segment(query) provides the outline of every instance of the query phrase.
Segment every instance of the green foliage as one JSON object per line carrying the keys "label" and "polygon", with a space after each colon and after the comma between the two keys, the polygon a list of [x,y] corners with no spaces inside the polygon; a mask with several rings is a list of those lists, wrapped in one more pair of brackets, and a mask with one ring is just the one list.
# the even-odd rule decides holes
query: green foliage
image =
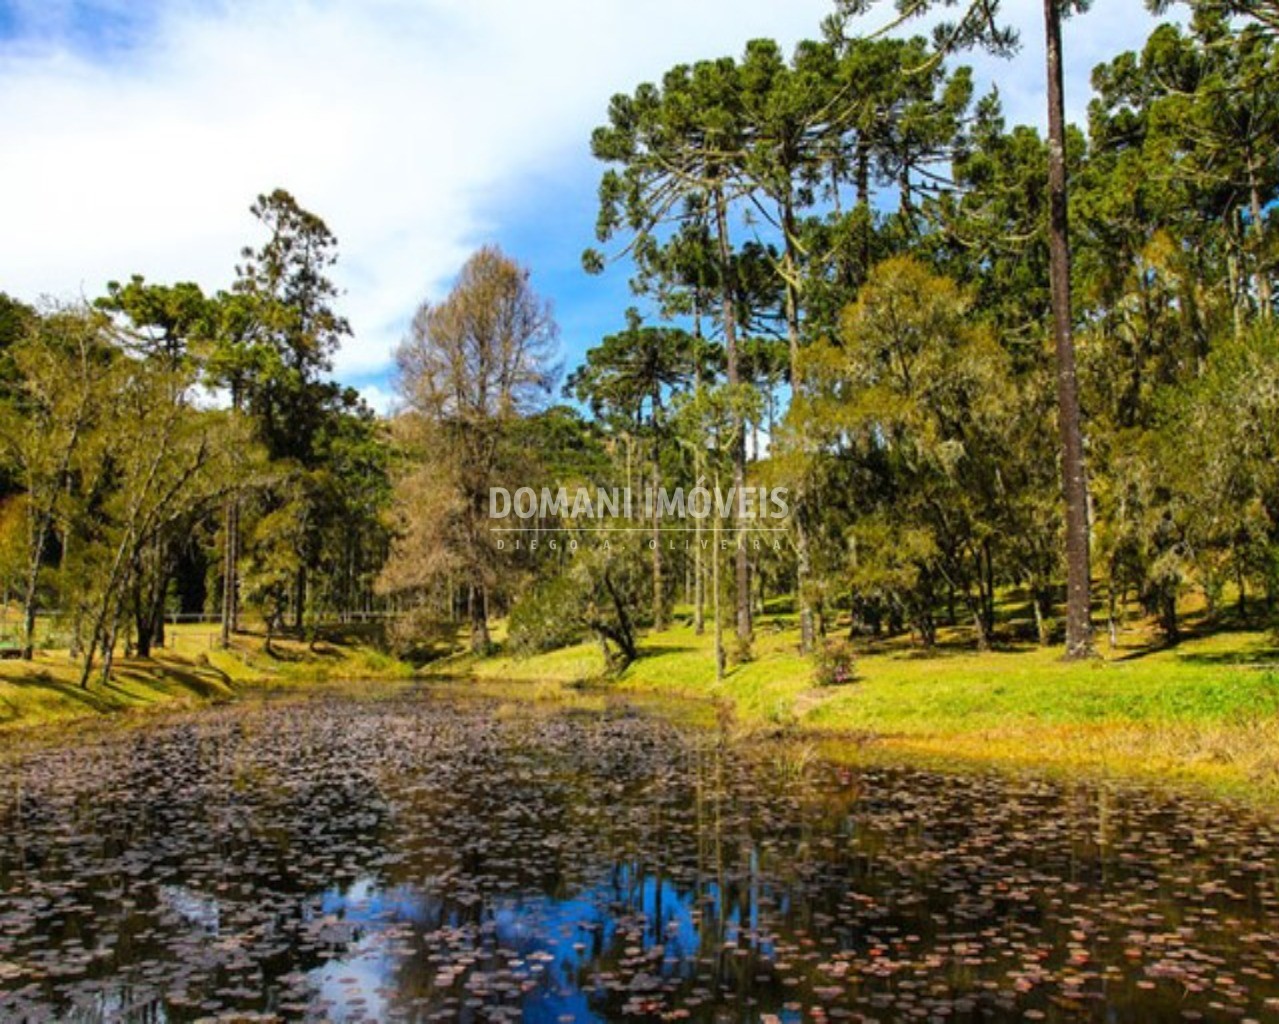
{"label": "green foliage", "polygon": [[[398,353],[401,393],[409,410],[396,424],[403,457],[393,507],[395,535],[379,578],[380,590],[416,605],[432,603],[441,616],[454,616],[463,606],[470,621],[472,651],[488,649],[490,608],[508,600],[524,577],[519,565],[509,566],[489,515],[490,488],[531,481],[538,467],[537,446],[530,452],[530,417],[540,415],[557,373],[551,360],[558,331],[549,305],[531,289],[528,270],[493,247],[484,247],[469,259],[448,297],[438,305],[422,304]],[[557,438],[588,448],[576,421],[560,412],[545,414]]]}
{"label": "green foliage", "polygon": [[394,655],[415,664],[421,664],[431,661],[442,653],[451,653],[457,644],[460,630],[458,622],[451,616],[441,614],[438,608],[426,604],[411,609],[395,617],[388,623],[386,641]]}
{"label": "green foliage", "polygon": [[[1077,342],[1093,563],[1116,643],[1133,600],[1176,641],[1191,601],[1214,623],[1272,615],[1279,593],[1279,427],[1275,412],[1279,53],[1269,3],[1196,2],[1188,24],[1158,27],[1139,52],[1115,55],[1096,69],[1087,124],[1052,133],[1006,123],[997,94],[975,98],[971,74],[942,60],[965,47],[1011,48],[1006,6],[961,0],[895,4],[899,18],[940,15],[934,37],[851,36],[852,16],[886,5],[845,0],[815,38],[786,53],[772,40],[751,41],[738,56],[690,62],[614,98],[591,146],[600,161],[598,239],[631,260],[640,311],[590,347],[554,406],[556,324],[525,268],[490,246],[470,258],[446,299],[421,305],[397,354],[403,412],[384,422],[329,376],[334,350],[349,334],[332,277],[338,246],[323,220],[278,189],[251,207],[265,237],[246,249],[227,290],[122,277],[88,308],[34,310],[0,295],[0,572],[29,615],[59,603],[82,659],[110,658],[117,635],[145,654],[170,608],[233,607],[237,593],[275,636],[373,607],[398,611],[391,642],[418,657],[450,648],[468,625],[473,650],[489,649],[489,619],[510,614],[510,648],[529,655],[593,637],[616,668],[635,658],[642,627],[664,630],[673,604],[689,605],[695,636],[713,628],[717,671],[756,672],[764,644],[751,625],[768,600],[792,593],[805,648],[821,630],[882,639],[906,633],[928,648],[957,634],[983,645],[1055,636],[1065,565],[1059,423],[1072,417],[1052,351],[1070,327]],[[759,523],[623,521],[610,549],[567,513],[530,524],[559,542],[555,549],[504,548],[486,513],[491,486],[684,487],[788,487],[792,514],[775,547]],[[1065,212],[1070,214],[1072,309],[1060,290]],[[1011,624],[996,612],[996,592],[1014,590],[1030,607]],[[202,386],[229,397],[225,411],[195,400]],[[1048,10],[1051,36],[1056,20],[1088,5],[1071,1]],[[1071,174],[1068,212],[1061,199],[1058,153]],[[606,253],[587,253],[589,270],[606,269]]]}
{"label": "green foliage", "polygon": [[596,420],[615,423],[624,428],[639,429],[645,421],[644,410],[647,402],[649,425],[655,428],[669,390],[684,388],[694,375],[694,339],[686,332],[676,328],[644,327],[637,310],[627,310],[627,327],[625,331],[606,336],[599,345],[588,350],[585,362],[568,376],[563,391],[588,406]]}
{"label": "green foliage", "polygon": [[845,684],[854,680],[856,673],[856,655],[851,643],[845,639],[835,639],[827,638],[820,643],[814,653],[814,681],[821,686],[836,686]]}
{"label": "green foliage", "polygon": [[638,628],[647,622],[648,576],[640,544],[628,540],[614,541],[583,537],[555,574],[532,589],[517,603],[511,615],[510,632],[513,652],[521,658],[566,646],[588,634],[596,638],[609,670],[621,670],[638,656]]}
{"label": "green foliage", "polygon": [[579,599],[579,582],[570,575],[556,575],[538,583],[519,599],[513,607],[508,624],[508,647],[516,658],[527,658],[533,655],[566,647],[579,641],[586,630],[579,620],[575,610]]}

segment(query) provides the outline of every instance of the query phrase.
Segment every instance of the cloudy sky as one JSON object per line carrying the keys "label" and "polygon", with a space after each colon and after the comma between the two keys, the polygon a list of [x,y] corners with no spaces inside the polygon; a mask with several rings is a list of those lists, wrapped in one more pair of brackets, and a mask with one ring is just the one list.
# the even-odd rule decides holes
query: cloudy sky
{"label": "cloudy sky", "polygon": [[[589,131],[604,119],[608,98],[683,61],[740,52],[747,38],[770,35],[786,45],[815,34],[831,0],[282,0],[0,0],[0,289],[24,299],[95,297],[108,280],[139,272],[156,281],[194,280],[211,289],[229,285],[239,248],[262,240],[247,209],[256,194],[282,186],[325,219],[341,243],[338,279],[356,336],[337,357],[336,374],[385,406],[391,352],[417,302],[441,297],[469,251],[493,241],[533,269],[534,286],[555,302],[568,363],[620,323],[629,298],[622,267],[596,279],[580,272],[579,253],[591,243],[599,169],[589,155]],[[1090,67],[1122,49],[1139,46],[1152,25],[1138,0],[1098,0],[1093,11],[1068,25],[1068,100],[1073,117],[1085,110]],[[1024,51],[1014,63],[975,58],[982,84],[998,83],[1010,120],[1042,123],[1040,0],[1004,0],[1011,19],[1023,28]]]}

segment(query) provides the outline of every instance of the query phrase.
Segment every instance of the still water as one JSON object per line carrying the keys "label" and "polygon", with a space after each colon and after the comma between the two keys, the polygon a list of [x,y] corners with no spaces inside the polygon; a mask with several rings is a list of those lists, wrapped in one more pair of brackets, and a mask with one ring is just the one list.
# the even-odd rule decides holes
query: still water
{"label": "still water", "polygon": [[66,747],[33,749],[7,762],[0,783],[0,1021],[322,1020],[337,1021],[727,1021],[1279,1020],[1279,827],[1240,810],[1133,790],[904,769],[847,769],[780,742],[738,742],[619,707],[602,713],[535,709],[419,695],[376,701],[328,700],[296,705],[240,705],[140,726],[91,730]]}

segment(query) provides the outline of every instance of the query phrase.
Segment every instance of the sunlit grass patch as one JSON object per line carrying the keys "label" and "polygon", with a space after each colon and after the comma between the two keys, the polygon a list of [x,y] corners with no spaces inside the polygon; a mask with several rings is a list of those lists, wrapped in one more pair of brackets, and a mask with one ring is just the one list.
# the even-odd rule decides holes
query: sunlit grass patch
{"label": "sunlit grass patch", "polygon": [[642,642],[640,657],[616,678],[606,677],[598,647],[590,642],[527,658],[457,659],[446,671],[499,681],[511,696],[577,692],[563,684],[584,681],[635,700],[666,701],[686,697],[730,710],[737,730],[781,730],[842,737],[853,744],[868,739],[876,756],[906,756],[951,763],[1002,764],[1076,773],[1103,773],[1204,784],[1220,791],[1279,794],[1279,654],[1267,632],[1224,632],[1192,638],[1173,648],[1154,647],[1146,636],[1129,632],[1113,651],[1103,644],[1096,659],[1065,662],[1060,649],[1024,645],[980,653],[952,644],[927,653],[905,642],[862,645],[853,681],[839,686],[816,686],[812,662],[800,655],[794,625],[785,614],[758,620],[752,660],[731,666],[723,683],[715,683],[712,633],[697,636],[687,618]]}
{"label": "sunlit grass patch", "polygon": [[38,652],[33,661],[7,660],[0,663],[0,726],[47,724],[89,715],[145,708],[186,706],[229,697],[234,693],[232,684],[215,669],[169,654],[153,660],[120,659],[109,683],[104,683],[95,673],[88,688],[80,687],[80,666],[64,653]]}
{"label": "sunlit grass patch", "polygon": [[100,667],[91,674],[88,687],[80,687],[80,663],[62,650],[39,651],[31,662],[14,659],[0,660],[0,727],[38,725],[128,710],[184,707],[233,698],[247,688],[300,689],[352,680],[404,680],[412,677],[412,667],[368,644],[275,639],[269,655],[261,634],[237,633],[228,649],[221,648],[216,628],[206,625],[169,626],[166,644],[146,660],[117,653],[109,681],[102,681]]}

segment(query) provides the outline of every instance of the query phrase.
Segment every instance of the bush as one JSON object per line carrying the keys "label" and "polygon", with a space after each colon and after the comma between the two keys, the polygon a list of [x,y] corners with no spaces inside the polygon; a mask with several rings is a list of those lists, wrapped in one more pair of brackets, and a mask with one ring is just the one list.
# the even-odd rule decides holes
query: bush
{"label": "bush", "polygon": [[412,608],[387,622],[385,633],[385,642],[391,653],[397,657],[416,663],[423,663],[452,650],[457,642],[458,626],[447,616],[427,606]]}
{"label": "bush", "polygon": [[851,644],[844,639],[822,641],[814,653],[815,677],[817,684],[823,686],[839,685],[853,681],[855,677],[856,656]]}
{"label": "bush", "polygon": [[576,598],[570,581],[561,576],[543,582],[521,598],[515,605],[510,615],[508,633],[510,650],[518,659],[572,645],[581,639],[586,630],[572,613],[572,606]]}

